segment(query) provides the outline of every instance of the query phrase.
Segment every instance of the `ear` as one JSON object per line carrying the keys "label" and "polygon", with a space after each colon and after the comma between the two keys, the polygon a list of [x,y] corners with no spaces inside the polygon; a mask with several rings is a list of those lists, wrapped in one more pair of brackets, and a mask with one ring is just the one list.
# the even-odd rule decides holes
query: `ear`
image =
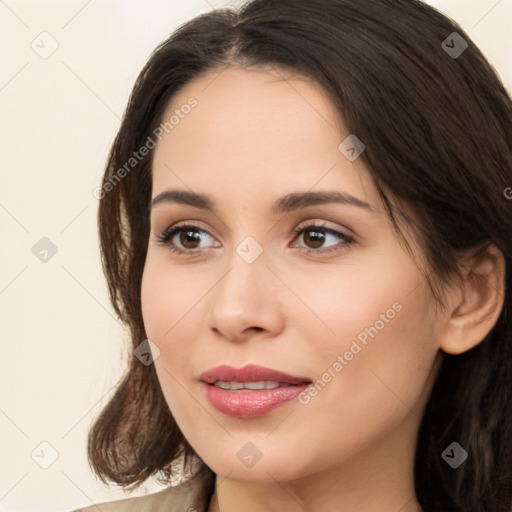
{"label": "ear", "polygon": [[493,243],[467,258],[463,273],[464,278],[452,296],[449,314],[440,336],[440,349],[449,354],[460,354],[478,345],[494,327],[501,313],[504,301],[505,289],[505,260],[503,254]]}

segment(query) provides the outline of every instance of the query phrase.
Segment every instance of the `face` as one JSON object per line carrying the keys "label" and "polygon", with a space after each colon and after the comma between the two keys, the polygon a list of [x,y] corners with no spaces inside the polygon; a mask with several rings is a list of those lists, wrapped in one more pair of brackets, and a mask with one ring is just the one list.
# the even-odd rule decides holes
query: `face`
{"label": "face", "polygon": [[[397,237],[362,160],[338,148],[347,136],[332,104],[317,84],[262,69],[229,68],[221,73],[213,71],[183,88],[166,113],[166,121],[178,109],[182,114],[158,143],[154,153],[151,231],[142,285],[142,306],[146,334],[161,352],[154,362],[164,396],[181,431],[205,463],[217,474],[252,482],[286,481],[346,466],[366,457],[402,458],[404,450],[413,451],[418,424],[433,381],[438,352],[438,322],[432,313],[434,301],[418,268]],[[279,388],[264,390],[224,390],[200,380],[205,373],[221,364],[241,369],[251,364],[299,377],[302,384],[287,385],[273,374],[232,377],[213,373],[213,380],[279,381]],[[281,200],[290,195],[336,193],[345,201]],[[170,191],[208,195],[210,205],[188,204]]]}

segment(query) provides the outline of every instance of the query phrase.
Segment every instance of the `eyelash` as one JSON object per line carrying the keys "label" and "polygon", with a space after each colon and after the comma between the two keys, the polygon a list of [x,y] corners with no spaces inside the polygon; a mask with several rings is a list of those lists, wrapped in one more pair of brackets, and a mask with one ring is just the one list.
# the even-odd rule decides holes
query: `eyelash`
{"label": "eyelash", "polygon": [[[190,255],[199,253],[201,249],[189,250],[185,250],[170,244],[170,240],[177,234],[186,231],[197,231],[207,233],[207,231],[196,225],[190,224],[178,224],[165,230],[161,235],[157,237],[157,243],[166,247],[170,252],[182,255]],[[355,242],[354,238],[339,231],[329,228],[322,224],[310,224],[294,230],[296,237],[307,231],[319,231],[336,236],[343,242],[342,246],[348,246]],[[324,249],[313,249],[301,248],[307,253],[321,253],[323,254],[338,251],[343,248],[336,244],[335,246]]]}

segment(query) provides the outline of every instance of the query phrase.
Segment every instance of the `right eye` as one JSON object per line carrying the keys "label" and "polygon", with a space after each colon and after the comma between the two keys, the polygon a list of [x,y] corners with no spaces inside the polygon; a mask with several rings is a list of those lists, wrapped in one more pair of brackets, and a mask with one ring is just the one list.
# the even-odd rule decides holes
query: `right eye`
{"label": "right eye", "polygon": [[[201,233],[206,235],[213,239],[214,238],[203,229],[196,225],[184,223],[181,223],[168,228],[158,236],[157,243],[164,246],[173,253],[184,254],[189,254],[198,252],[206,247],[196,246],[197,242],[201,242]],[[181,246],[176,244],[175,238]]]}

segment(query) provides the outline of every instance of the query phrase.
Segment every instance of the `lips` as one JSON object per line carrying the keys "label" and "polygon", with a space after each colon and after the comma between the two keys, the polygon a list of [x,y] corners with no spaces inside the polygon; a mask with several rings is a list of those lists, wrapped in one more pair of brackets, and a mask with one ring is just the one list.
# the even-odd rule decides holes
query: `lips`
{"label": "lips", "polygon": [[200,375],[200,380],[208,384],[213,384],[216,382],[250,382],[271,381],[283,384],[295,385],[307,383],[311,383],[311,379],[304,377],[293,376],[279,371],[263,367],[256,365],[250,364],[242,368],[236,368],[225,365],[218,366],[207,371]]}
{"label": "lips", "polygon": [[255,365],[249,365],[239,369],[223,365],[204,372],[200,377],[204,392],[211,405],[218,411],[226,415],[242,419],[247,419],[261,417],[275,409],[289,403],[307,388],[312,382],[309,378],[294,376],[275,370]]}

